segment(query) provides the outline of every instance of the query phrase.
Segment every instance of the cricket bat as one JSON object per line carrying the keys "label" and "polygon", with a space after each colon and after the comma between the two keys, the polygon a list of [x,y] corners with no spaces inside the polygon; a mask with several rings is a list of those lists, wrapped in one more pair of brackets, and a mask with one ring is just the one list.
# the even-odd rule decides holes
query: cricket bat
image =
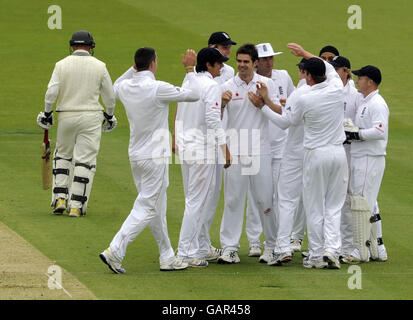
{"label": "cricket bat", "polygon": [[48,130],[44,130],[44,134],[42,146],[42,179],[43,189],[46,190],[50,188],[52,184],[52,170],[50,154],[51,152],[50,145],[50,141],[48,137]]}

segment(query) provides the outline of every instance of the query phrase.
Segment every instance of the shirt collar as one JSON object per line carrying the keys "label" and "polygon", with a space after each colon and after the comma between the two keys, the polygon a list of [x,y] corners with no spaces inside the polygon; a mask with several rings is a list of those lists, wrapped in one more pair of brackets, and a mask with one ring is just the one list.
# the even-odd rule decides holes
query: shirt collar
{"label": "shirt collar", "polygon": [[248,84],[243,80],[239,77],[239,73],[237,73],[234,79],[234,80],[238,87],[243,85],[248,87],[249,86],[252,84],[254,84],[259,80],[259,76],[255,71],[254,74],[253,78]]}
{"label": "shirt collar", "polygon": [[312,87],[311,85],[311,90],[318,90],[324,88],[328,86],[327,80],[326,80],[322,82],[314,85]]}
{"label": "shirt collar", "polygon": [[151,71],[147,70],[142,70],[144,71],[139,71],[135,73],[134,72],[134,77],[148,77],[155,80],[155,76]]}
{"label": "shirt collar", "polygon": [[366,102],[370,100],[371,100],[372,97],[379,93],[379,89],[375,89],[377,90],[371,92],[369,95],[364,98],[363,99],[364,102]]}
{"label": "shirt collar", "polygon": [[203,71],[196,74],[199,75],[205,76],[211,79],[213,79],[213,76],[207,71]]}
{"label": "shirt collar", "polygon": [[77,50],[75,50],[72,54],[72,55],[79,56],[90,56],[90,54],[87,50],[79,49]]}

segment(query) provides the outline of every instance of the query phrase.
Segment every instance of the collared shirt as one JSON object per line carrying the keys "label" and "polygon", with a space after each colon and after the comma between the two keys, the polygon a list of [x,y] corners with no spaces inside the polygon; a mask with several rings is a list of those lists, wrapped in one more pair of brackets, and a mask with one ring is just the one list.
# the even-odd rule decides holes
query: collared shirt
{"label": "collared shirt", "polygon": [[345,140],[345,135],[343,127],[344,111],[343,113],[344,98],[342,80],[335,77],[329,81],[325,81],[311,86],[310,90],[299,98],[297,102],[297,108],[292,110],[291,121],[294,124],[298,124],[304,119],[304,147],[307,149],[313,149],[329,145],[341,145]]}
{"label": "collared shirt", "polygon": [[152,72],[148,71],[142,71],[138,72],[132,67],[119,78],[115,82],[114,87],[115,95],[124,105],[130,126],[129,156],[131,161],[170,157],[171,152],[169,139],[170,135],[168,122],[169,106],[169,102],[192,101],[197,101],[200,97],[200,91],[195,77],[195,73],[187,73],[185,80],[189,81],[187,88],[180,88],[166,82],[157,80]]}
{"label": "collared shirt", "polygon": [[375,156],[382,155],[386,155],[386,150],[388,138],[389,109],[383,97],[379,94],[379,90],[375,90],[366,97],[360,99],[360,104],[357,109],[355,120],[355,125],[359,127],[359,134],[363,141],[353,141],[351,144],[351,155],[356,156],[371,155]]}
{"label": "collared shirt", "polygon": [[[100,88],[100,93],[103,102],[106,108],[106,112],[110,115],[113,115],[116,101],[114,96],[111,78],[104,64],[102,63],[104,67],[104,73],[100,83],[96,84],[96,88]],[[88,101],[83,101],[76,103],[63,106],[61,110],[57,106],[57,111],[82,111],[85,109],[86,111],[103,110],[98,101],[99,96],[95,91],[93,87],[89,90],[91,91],[84,94],[84,99],[89,97]],[[49,82],[47,91],[45,95],[45,111],[50,112],[61,91],[64,79],[60,79],[56,65]],[[95,59],[94,61],[98,60],[90,55],[88,51],[79,49],[73,52],[71,56],[67,57],[61,61],[69,59],[73,57],[89,57]],[[79,86],[79,89],[72,89],[80,93],[80,90],[86,90],[92,83],[83,83],[76,82],[75,85]],[[80,103],[89,103],[90,107],[84,106],[79,106]],[[89,81],[90,79],[84,77],[80,79]],[[60,103],[65,103],[64,101],[60,101]]]}
{"label": "collared shirt", "polygon": [[233,68],[230,66],[224,63],[223,62],[223,66],[220,71],[221,72],[220,76],[214,78],[214,81],[221,85],[232,78],[233,78],[235,73]]}
{"label": "collared shirt", "polygon": [[247,84],[241,79],[238,74],[233,78],[227,81],[223,86],[223,91],[230,90],[232,93],[232,98],[226,106],[228,119],[227,124],[227,134],[230,151],[232,155],[267,155],[271,154],[270,149],[270,141],[268,133],[268,119],[262,112],[251,103],[248,97],[248,92],[251,91],[257,93],[256,87],[257,81],[262,81],[267,85],[270,98],[273,101],[277,101],[274,85],[270,78],[264,77],[259,75],[254,72],[254,78]]}
{"label": "collared shirt", "polygon": [[[180,160],[201,160],[206,159],[211,160],[215,160],[216,154],[216,146],[226,144],[226,135],[221,123],[221,88],[209,72],[201,72],[196,74],[196,79],[201,90],[201,98],[195,102],[183,102],[179,103],[178,109],[175,121],[175,140],[178,148]],[[188,80],[183,83],[182,88],[186,88],[189,84]]]}
{"label": "collared shirt", "polygon": [[[285,98],[286,100],[295,89],[291,78],[286,70],[279,70],[273,69],[272,71],[271,78],[274,83],[276,94],[277,99]],[[272,122],[270,121],[268,126],[269,130],[270,141],[271,149],[271,153],[272,157],[278,159],[282,158],[284,151],[286,142],[286,138],[288,133],[288,129],[283,130]]]}

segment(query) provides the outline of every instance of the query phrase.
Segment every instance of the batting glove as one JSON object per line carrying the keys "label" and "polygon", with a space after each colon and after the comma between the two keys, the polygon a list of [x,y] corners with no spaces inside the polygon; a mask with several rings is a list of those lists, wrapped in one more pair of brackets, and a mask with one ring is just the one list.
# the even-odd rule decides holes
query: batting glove
{"label": "batting glove", "polygon": [[102,125],[102,131],[105,132],[111,132],[117,125],[117,120],[115,116],[113,115],[109,115],[105,112],[104,111],[104,116],[105,118]]}
{"label": "batting glove", "polygon": [[37,117],[37,122],[39,126],[43,129],[48,130],[50,129],[51,125],[53,125],[53,111],[49,112],[40,112]]}

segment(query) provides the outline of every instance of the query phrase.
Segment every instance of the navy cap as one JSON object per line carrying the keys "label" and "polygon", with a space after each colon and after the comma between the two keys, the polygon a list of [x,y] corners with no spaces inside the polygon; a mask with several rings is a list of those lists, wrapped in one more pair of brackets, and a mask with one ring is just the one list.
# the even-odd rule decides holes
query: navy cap
{"label": "navy cap", "polygon": [[358,70],[352,71],[352,73],[360,77],[363,76],[365,76],[369,78],[375,82],[378,86],[381,82],[381,78],[382,79],[380,70],[376,67],[371,65],[367,65]]}
{"label": "navy cap", "polygon": [[214,44],[229,45],[236,45],[237,43],[231,40],[230,36],[225,32],[220,31],[218,32],[212,33],[208,41],[208,45]]}
{"label": "navy cap", "polygon": [[345,68],[351,69],[351,65],[349,60],[346,58],[342,56],[335,56],[330,63],[334,68],[347,67]]}
{"label": "navy cap", "polygon": [[209,62],[212,66],[216,62],[225,62],[229,60],[229,58],[222,55],[220,51],[218,49],[214,48],[207,47],[200,50],[197,55],[197,65],[202,65],[207,63],[205,62]]}
{"label": "navy cap", "polygon": [[304,66],[306,61],[308,60],[304,58],[301,59],[301,60],[297,65],[299,69],[304,70]]}

